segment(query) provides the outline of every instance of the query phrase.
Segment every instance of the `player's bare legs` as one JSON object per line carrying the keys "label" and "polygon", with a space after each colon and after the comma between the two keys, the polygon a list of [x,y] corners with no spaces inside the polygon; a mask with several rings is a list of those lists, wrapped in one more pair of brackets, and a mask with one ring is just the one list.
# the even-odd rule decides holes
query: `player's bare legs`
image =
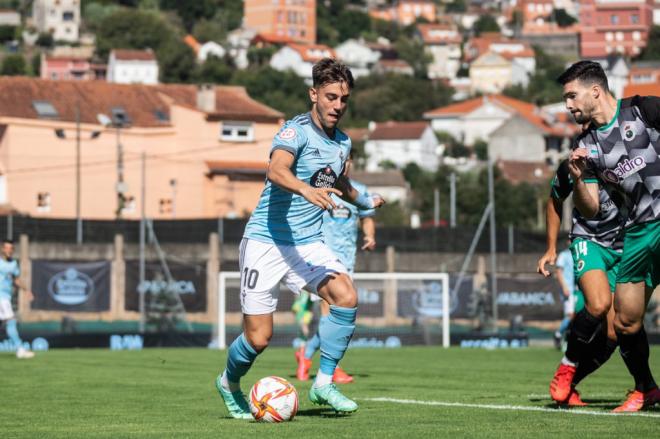
{"label": "player's bare legs", "polygon": [[616,412],[638,411],[644,407],[660,402],[660,392],[650,370],[649,361],[649,346],[647,336],[643,326],[643,319],[647,303],[652,293],[651,289],[646,287],[643,281],[634,283],[621,283],[617,284],[614,306],[615,312],[614,327],[619,341],[621,354],[628,369],[635,381],[635,389],[624,403],[615,409]]}
{"label": "player's bare legs", "polygon": [[319,333],[321,344],[321,364],[314,383],[309,393],[310,400],[316,404],[328,404],[339,412],[352,412],[358,409],[357,404],[340,393],[331,381],[337,365],[343,356],[347,348],[354,331],[357,306],[357,293],[349,276],[344,273],[337,273],[329,276],[319,283],[317,290],[320,297],[327,301],[330,307],[330,313],[328,317],[319,323]]}

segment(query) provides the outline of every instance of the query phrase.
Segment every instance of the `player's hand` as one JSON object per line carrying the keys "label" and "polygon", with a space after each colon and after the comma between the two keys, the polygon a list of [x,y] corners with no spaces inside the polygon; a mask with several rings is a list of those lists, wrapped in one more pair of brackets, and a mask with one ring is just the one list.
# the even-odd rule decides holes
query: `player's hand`
{"label": "player's hand", "polygon": [[300,194],[309,202],[325,210],[329,210],[337,207],[335,202],[332,199],[330,195],[334,193],[334,194],[341,197],[342,192],[334,188],[315,188],[308,186],[300,190]]}
{"label": "player's hand", "polygon": [[374,203],[374,208],[378,208],[380,207],[386,203],[384,199],[378,194],[372,194],[372,198]]}
{"label": "player's hand", "polygon": [[376,245],[376,241],[374,237],[372,236],[364,236],[363,243],[363,247],[362,245],[361,250],[367,251],[371,251],[375,249]]}
{"label": "player's hand", "polygon": [[583,172],[587,166],[588,152],[583,148],[577,148],[573,150],[569,156],[569,160],[568,164],[569,172],[575,181],[581,178]]}
{"label": "player's hand", "polygon": [[551,273],[545,268],[546,264],[554,265],[556,261],[557,257],[556,251],[552,250],[548,250],[539,260],[537,266],[537,272],[541,274],[545,277],[549,277]]}

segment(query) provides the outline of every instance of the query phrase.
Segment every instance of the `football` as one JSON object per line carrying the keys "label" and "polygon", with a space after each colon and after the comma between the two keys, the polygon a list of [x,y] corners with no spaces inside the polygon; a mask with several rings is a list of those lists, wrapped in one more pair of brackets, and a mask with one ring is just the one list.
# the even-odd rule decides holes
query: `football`
{"label": "football", "polygon": [[270,376],[261,379],[255,383],[250,392],[249,402],[252,414],[256,421],[276,423],[292,420],[296,414],[298,409],[298,395],[294,386],[286,380],[280,377],[274,376]]}

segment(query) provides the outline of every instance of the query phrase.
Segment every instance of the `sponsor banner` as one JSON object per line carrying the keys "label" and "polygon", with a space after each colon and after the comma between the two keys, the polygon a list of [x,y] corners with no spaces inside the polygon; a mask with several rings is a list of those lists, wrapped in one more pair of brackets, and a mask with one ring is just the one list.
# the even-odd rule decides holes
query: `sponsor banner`
{"label": "sponsor banner", "polygon": [[111,266],[110,261],[83,262],[40,260],[32,260],[32,279],[31,288],[34,295],[34,299],[31,304],[31,308],[37,310],[83,312],[93,312],[108,311],[110,307],[110,278]]}
{"label": "sponsor banner", "polygon": [[147,261],[145,265],[145,281],[140,285],[139,278],[139,260],[126,260],[126,266],[125,311],[139,311],[139,294],[145,293],[145,303],[148,310],[150,304],[155,303],[159,304],[170,303],[174,297],[174,293],[178,294],[187,312],[206,312],[207,306],[207,277],[205,264],[185,264],[177,262],[169,261],[167,263],[172,279],[168,280],[161,264],[157,261]]}
{"label": "sponsor banner", "polygon": [[[395,285],[397,293],[397,308],[399,317],[416,318],[441,318],[443,314],[442,303],[443,283],[438,280],[397,280]],[[473,276],[464,276],[459,288],[455,289],[458,277],[451,275],[449,279],[449,288],[450,318],[465,318],[470,316],[476,308],[476,302],[473,298],[474,282]]]}
{"label": "sponsor banner", "polygon": [[540,276],[528,277],[498,277],[497,287],[498,291],[497,303],[498,307],[498,318],[503,319],[510,319],[517,315],[521,315],[524,321],[533,320],[547,320],[552,321],[561,319],[563,315],[563,307],[560,287],[555,278],[544,278]]}

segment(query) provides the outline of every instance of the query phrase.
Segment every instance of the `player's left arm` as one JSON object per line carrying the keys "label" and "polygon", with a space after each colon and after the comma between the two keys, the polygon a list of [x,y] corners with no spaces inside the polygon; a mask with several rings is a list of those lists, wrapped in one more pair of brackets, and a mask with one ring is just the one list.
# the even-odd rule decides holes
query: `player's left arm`
{"label": "player's left arm", "polygon": [[366,193],[361,193],[352,186],[348,177],[343,174],[337,179],[336,187],[341,193],[340,198],[363,209],[372,209],[380,207],[385,204],[385,200],[379,195],[375,194],[371,195]]}
{"label": "player's left arm", "polygon": [[375,222],[373,216],[369,216],[361,218],[361,224],[363,235],[363,245],[360,250],[370,251],[374,250],[376,246],[376,229]]}
{"label": "player's left arm", "polygon": [[23,283],[20,279],[20,272],[18,267],[14,273],[12,273],[13,281],[14,285],[20,290],[24,290],[28,300],[32,300],[34,298],[33,294]]}
{"label": "player's left arm", "polygon": [[593,218],[599,212],[599,197],[598,182],[587,162],[588,158],[587,150],[583,148],[577,148],[571,152],[568,167],[574,182],[573,191],[573,198],[575,206],[582,216],[586,218]]}

